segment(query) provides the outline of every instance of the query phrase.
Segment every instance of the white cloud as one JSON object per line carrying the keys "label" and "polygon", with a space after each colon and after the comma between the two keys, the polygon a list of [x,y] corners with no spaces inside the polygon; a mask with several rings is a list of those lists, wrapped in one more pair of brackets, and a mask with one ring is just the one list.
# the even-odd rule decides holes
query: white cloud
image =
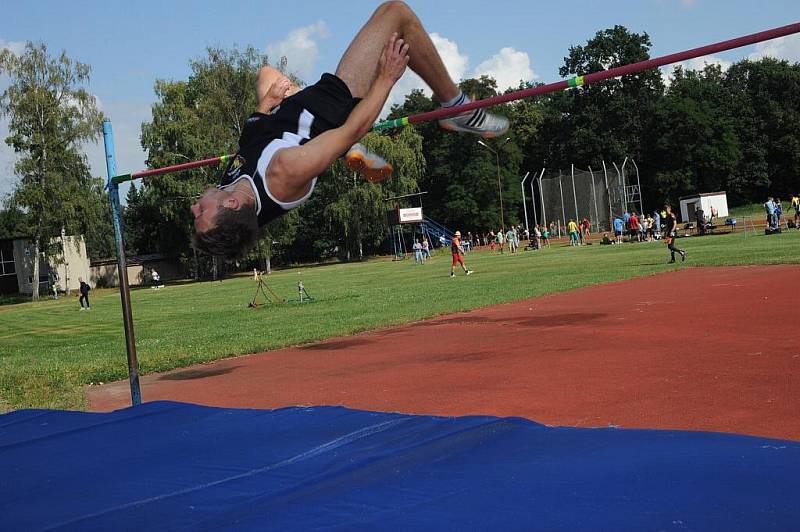
{"label": "white cloud", "polygon": [[498,91],[503,91],[510,87],[516,88],[519,84],[520,80],[528,82],[532,81],[538,77],[531,68],[529,56],[526,52],[518,51],[509,47],[504,47],[496,54],[491,58],[480,63],[473,71],[473,76],[478,77],[482,75],[489,75],[497,81]]}
{"label": "white cloud", "polygon": [[430,37],[443,61],[449,73],[454,80],[459,81],[464,77],[469,61],[469,57],[460,52],[456,43],[436,33],[431,33]]}
{"label": "white cloud", "polygon": [[13,41],[7,41],[0,38],[0,50],[4,50],[6,49],[10,50],[13,54],[18,55],[22,54],[25,46],[25,42]]}
{"label": "white cloud", "polygon": [[[451,77],[458,82],[464,77],[469,61],[468,56],[461,53],[456,43],[436,33],[431,33],[430,37]],[[385,117],[393,104],[402,104],[406,95],[414,89],[422,89],[426,95],[430,96],[432,92],[422,79],[408,68],[404,75],[393,88],[381,114]]]}
{"label": "white cloud", "polygon": [[[468,56],[460,51],[457,43],[444,37],[437,33],[431,33],[430,37],[451,77],[457,82],[467,77],[478,77],[482,75],[489,75],[497,81],[499,91],[518,86],[520,80],[531,81],[539,77],[531,68],[529,56],[526,52],[518,51],[513,48],[507,47],[502,48],[493,56],[477,65],[474,69],[470,70],[469,66],[470,62]],[[425,94],[431,96],[431,91],[421,78],[409,69],[392,90],[382,112],[382,117],[387,114],[393,104],[402,104],[406,95],[414,89],[422,89]]]}
{"label": "white cloud", "polygon": [[772,57],[778,59],[784,59],[793,62],[800,62],[800,36],[796,35],[791,35],[756,44],[756,51],[748,55],[748,59],[757,60],[766,57]]}
{"label": "white cloud", "polygon": [[321,20],[311,25],[292,30],[283,41],[267,45],[267,53],[273,63],[277,63],[281,57],[287,57],[288,69],[302,79],[307,80],[313,73],[319,53],[318,39],[326,38],[331,34],[325,22]]}

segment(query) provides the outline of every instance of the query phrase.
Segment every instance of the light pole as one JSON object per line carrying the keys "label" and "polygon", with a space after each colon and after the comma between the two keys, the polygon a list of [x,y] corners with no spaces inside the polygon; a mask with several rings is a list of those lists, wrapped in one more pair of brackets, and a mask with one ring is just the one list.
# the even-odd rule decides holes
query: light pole
{"label": "light pole", "polygon": [[501,230],[505,232],[504,213],[501,178],[499,160],[499,154],[498,150],[504,146],[510,139],[508,137],[502,141],[497,148],[497,150],[492,148],[487,144],[481,140],[477,140],[478,144],[486,148],[496,155],[497,175],[500,205],[501,225]]}

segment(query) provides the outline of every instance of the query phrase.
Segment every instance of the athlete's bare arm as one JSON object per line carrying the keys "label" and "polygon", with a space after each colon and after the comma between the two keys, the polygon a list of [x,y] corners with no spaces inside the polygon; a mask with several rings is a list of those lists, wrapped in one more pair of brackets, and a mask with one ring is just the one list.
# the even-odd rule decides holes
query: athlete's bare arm
{"label": "athlete's bare arm", "polygon": [[393,86],[402,75],[408,63],[408,45],[394,33],[384,48],[379,65],[379,73],[366,96],[353,110],[344,124],[338,128],[328,130],[301,146],[281,149],[276,152],[267,169],[267,179],[269,183],[270,192],[281,201],[289,202],[300,198],[307,192],[311,180],[324,171],[349,148],[370,130],[378,116]]}

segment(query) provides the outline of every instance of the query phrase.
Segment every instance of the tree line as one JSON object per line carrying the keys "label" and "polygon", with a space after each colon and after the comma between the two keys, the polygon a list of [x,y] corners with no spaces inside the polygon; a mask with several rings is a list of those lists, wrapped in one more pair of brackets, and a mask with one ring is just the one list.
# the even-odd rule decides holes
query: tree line
{"label": "tree line", "polygon": [[[394,178],[381,185],[366,183],[338,162],[322,176],[310,201],[266,227],[263,238],[244,264],[264,268],[273,256],[285,262],[321,260],[334,257],[350,261],[387,250],[389,230],[386,212],[400,204],[385,199],[424,190],[424,212],[449,227],[482,231],[501,228],[499,195],[503,195],[505,225],[520,223],[522,216],[520,178],[529,170],[601,166],[601,162],[634,158],[639,166],[646,208],[651,208],[690,193],[726,190],[732,205],[762,201],[766,195],[796,195],[800,170],[800,64],[768,58],[739,61],[725,70],[714,64],[697,71],[674,67],[666,83],[660,71],[652,70],[498,106],[513,122],[506,141],[487,141],[489,149],[476,143],[476,138],[443,132],[434,121],[367,136],[363,142],[395,166]],[[0,109],[10,120],[7,144],[17,152],[16,185],[0,212],[0,238],[14,234],[32,235],[40,248],[62,230],[84,233],[92,258],[113,257],[113,237],[103,179],[91,177],[81,145],[100,138],[102,116],[88,90],[90,68],[61,54],[53,58],[44,44],[28,44],[19,57],[6,50],[0,54],[0,71],[9,74],[10,84],[0,97]],[[253,88],[259,67],[271,61],[252,47],[241,49],[209,48],[203,57],[190,61],[191,72],[186,80],[156,80],[151,121],[142,124],[141,143],[147,154],[147,166],[155,168],[235,151],[244,122],[256,105]],[[213,269],[211,260],[196,256],[190,245],[192,221],[189,206],[207,185],[215,184],[219,169],[205,168],[150,178],[130,188],[124,213],[126,245],[130,253],[165,253],[178,256],[196,276]],[[586,44],[569,47],[559,74],[565,78],[650,59],[650,36],[617,26],[596,33]],[[415,89],[391,110],[389,119],[437,109],[436,100]],[[463,91],[478,99],[499,94],[495,80],[484,76],[460,82]],[[532,86],[521,82],[513,91]],[[283,59],[274,65],[286,71]]]}

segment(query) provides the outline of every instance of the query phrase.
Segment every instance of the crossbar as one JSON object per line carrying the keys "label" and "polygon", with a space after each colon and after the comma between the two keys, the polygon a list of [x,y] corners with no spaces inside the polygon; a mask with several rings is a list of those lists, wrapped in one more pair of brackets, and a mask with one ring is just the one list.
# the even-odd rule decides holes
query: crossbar
{"label": "crossbar", "polygon": [[235,156],[233,155],[224,155],[216,157],[154,169],[141,171],[135,173],[118,175],[111,178],[111,183],[118,184],[124,182],[178,171],[191,169],[218,164],[225,163]]}
{"label": "crossbar", "polygon": [[601,71],[545,85],[534,87],[460,105],[378,123],[372,130],[381,130],[404,126],[410,124],[451,117],[473,109],[482,108],[569,88],[587,85],[603,80],[640,72],[702,56],[720,52],[793,34],[800,32],[800,22],[688,50]]}

